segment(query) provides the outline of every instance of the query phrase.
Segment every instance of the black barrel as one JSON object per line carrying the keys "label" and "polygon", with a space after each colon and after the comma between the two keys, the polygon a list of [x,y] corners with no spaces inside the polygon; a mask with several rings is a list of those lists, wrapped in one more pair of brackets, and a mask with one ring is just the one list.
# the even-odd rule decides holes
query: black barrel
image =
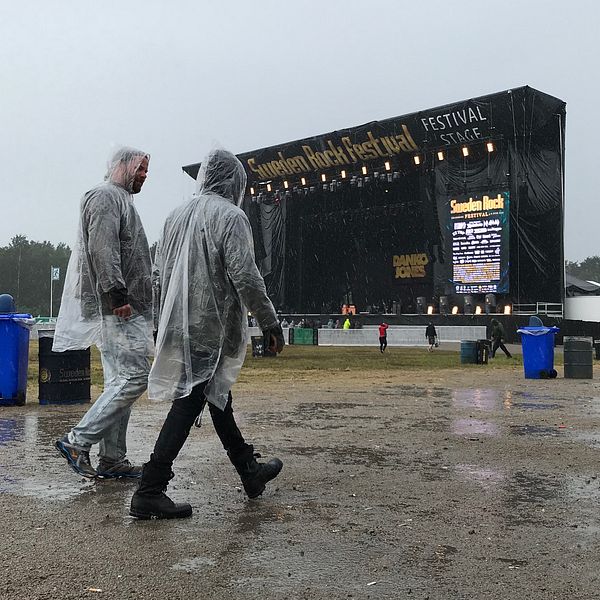
{"label": "black barrel", "polygon": [[81,404],[90,402],[91,396],[90,369],[90,349],[59,352],[52,352],[53,337],[51,332],[40,332],[39,343],[39,404]]}
{"label": "black barrel", "polygon": [[477,340],[477,364],[488,364],[488,360],[490,348],[490,342],[486,339]]}
{"label": "black barrel", "polygon": [[584,337],[573,337],[565,336],[563,341],[564,347],[564,378],[589,379],[593,378],[593,354],[592,339]]}

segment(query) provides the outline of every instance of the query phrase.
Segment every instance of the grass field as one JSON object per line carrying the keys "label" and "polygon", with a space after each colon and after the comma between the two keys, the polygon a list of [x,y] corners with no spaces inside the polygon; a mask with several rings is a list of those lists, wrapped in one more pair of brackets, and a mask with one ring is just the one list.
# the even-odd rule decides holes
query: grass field
{"label": "grass field", "polygon": [[[396,369],[409,370],[434,370],[459,368],[474,369],[481,368],[476,365],[460,365],[460,352],[439,349],[430,354],[424,347],[388,347],[385,354],[381,354],[377,347],[362,347],[296,346],[285,346],[284,352],[275,358],[254,358],[248,353],[239,381],[254,380],[259,377],[264,379],[279,378],[283,375],[290,376],[295,372],[339,372],[349,369],[354,371],[359,369],[366,372],[372,371]],[[38,375],[38,344],[36,340],[32,340],[30,345],[28,379],[30,386],[37,385]],[[102,386],[102,367],[98,350],[94,346],[92,350],[91,373],[92,385]],[[507,361],[500,352],[499,357],[489,362],[487,369],[510,369],[522,364],[522,356],[518,355]],[[557,365],[562,365],[562,354],[557,353],[554,360]]]}

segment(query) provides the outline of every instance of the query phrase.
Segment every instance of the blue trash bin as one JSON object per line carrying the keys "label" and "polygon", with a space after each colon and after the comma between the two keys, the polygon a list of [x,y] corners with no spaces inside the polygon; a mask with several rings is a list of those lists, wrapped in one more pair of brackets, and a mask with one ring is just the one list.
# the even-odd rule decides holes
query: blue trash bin
{"label": "blue trash bin", "polygon": [[4,314],[0,313],[0,405],[24,405],[26,398],[30,327],[34,323],[30,314],[8,313]]}
{"label": "blue trash bin", "polygon": [[556,327],[530,326],[518,329],[517,333],[521,334],[521,338],[525,378],[531,379],[552,378],[556,376],[556,372],[554,369],[554,356],[555,334],[560,330]]}

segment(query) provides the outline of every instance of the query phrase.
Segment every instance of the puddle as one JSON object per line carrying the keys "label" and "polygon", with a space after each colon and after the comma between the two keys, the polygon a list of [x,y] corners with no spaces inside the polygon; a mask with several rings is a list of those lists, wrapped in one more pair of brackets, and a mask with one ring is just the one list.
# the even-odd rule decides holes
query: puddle
{"label": "puddle", "polygon": [[455,407],[460,408],[475,408],[479,410],[490,411],[497,409],[502,405],[506,392],[502,390],[488,389],[461,389],[452,391],[452,402]]}
{"label": "puddle", "polygon": [[14,441],[21,441],[23,438],[23,421],[15,419],[0,419],[0,446],[6,445]]}
{"label": "puddle", "polygon": [[510,433],[514,435],[524,436],[528,435],[537,436],[560,436],[564,430],[557,427],[552,427],[529,425],[510,425],[509,428]]}
{"label": "puddle", "polygon": [[451,428],[451,432],[457,435],[466,436],[475,436],[480,435],[493,436],[495,437],[500,435],[501,429],[496,423],[470,418],[465,418],[463,419],[456,419],[452,421]]}
{"label": "puddle", "polygon": [[525,410],[548,410],[564,408],[561,404],[555,403],[540,403],[524,402],[519,403],[513,403],[513,408],[517,408]]}
{"label": "puddle", "polygon": [[238,533],[256,533],[263,527],[268,524],[279,524],[288,523],[293,520],[293,516],[283,508],[279,506],[273,507],[259,505],[261,506],[255,508],[250,507],[241,514],[237,520],[237,529]]}

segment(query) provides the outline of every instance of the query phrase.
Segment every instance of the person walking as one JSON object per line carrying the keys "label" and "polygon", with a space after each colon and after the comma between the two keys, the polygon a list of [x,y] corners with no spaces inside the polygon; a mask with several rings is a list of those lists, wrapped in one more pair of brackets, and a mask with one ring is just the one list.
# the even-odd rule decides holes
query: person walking
{"label": "person walking", "polygon": [[[127,458],[126,434],[132,405],[146,390],[151,356],[153,351],[152,324],[151,258],[146,236],[132,197],[140,192],[148,174],[149,154],[132,148],[122,147],[110,159],[104,182],[84,194],[81,202],[78,238],[69,262],[53,343],[54,352],[89,348],[93,343],[99,348],[104,372],[104,390],[77,425],[54,444],[77,474],[90,478],[98,476],[105,478],[136,477],[141,476],[141,467],[132,465]],[[92,444],[99,444],[99,461],[97,469],[92,466],[89,455]]]}
{"label": "person walking", "polygon": [[171,400],[172,404],[149,459],[144,465],[141,481],[131,500],[130,515],[142,519],[180,518],[193,514],[189,503],[175,503],[164,493],[173,474],[172,466],[188,437],[192,424],[199,419],[207,403],[217,435],[239,475],[248,498],[255,498],[262,494],[268,482],[278,475],[283,465],[281,459],[275,458],[263,463],[257,461],[253,446],[246,442],[234,419],[231,389],[239,374],[246,354],[248,338],[246,312],[250,311],[270,343],[270,351],[280,353],[284,345],[283,332],[254,259],[252,231],[247,217],[240,207],[246,185],[246,174],[240,160],[225,150],[215,150],[204,159],[198,177],[198,190],[192,199],[172,212],[167,219],[157,249],[153,273],[157,333],[156,356],[149,377],[149,398]]}
{"label": "person walking", "polygon": [[512,358],[511,354],[503,343],[505,338],[505,331],[503,325],[496,319],[491,319],[491,340],[492,344],[490,354],[490,358],[495,358],[495,354],[498,348],[502,350],[507,358]]}
{"label": "person walking", "polygon": [[387,347],[387,330],[389,326],[387,323],[382,322],[379,326],[379,336],[380,352],[383,353]]}
{"label": "person walking", "polygon": [[433,351],[437,344],[437,333],[435,327],[432,322],[429,322],[426,329],[425,336],[428,341],[429,345],[428,351],[431,352]]}

